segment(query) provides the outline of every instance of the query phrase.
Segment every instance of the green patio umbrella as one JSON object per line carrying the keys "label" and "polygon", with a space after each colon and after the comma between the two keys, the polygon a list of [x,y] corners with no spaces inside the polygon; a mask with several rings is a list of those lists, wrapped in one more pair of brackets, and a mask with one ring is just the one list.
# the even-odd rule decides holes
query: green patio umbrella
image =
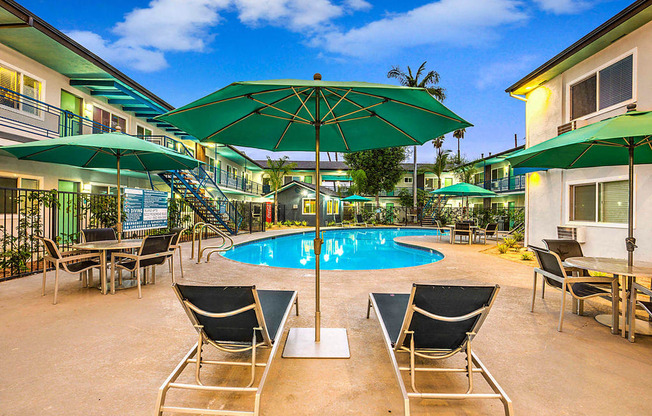
{"label": "green patio umbrella", "polygon": [[[354,203],[361,202],[365,202],[370,201],[370,199],[365,197],[360,196],[360,195],[355,194],[353,195],[352,195],[343,199],[343,201],[351,202]],[[357,209],[358,205],[356,203],[356,215],[357,213]]]}
{"label": "green patio umbrella", "polygon": [[[55,139],[42,140],[21,144],[0,147],[0,150],[19,159],[75,166],[85,168],[104,168],[117,169],[117,197],[118,207],[121,207],[120,178],[120,169],[125,169],[142,172],[193,169],[203,163],[191,157],[183,155],[156,144],[135,137],[120,133],[104,133],[64,137]],[[119,239],[121,237],[122,226],[121,217],[121,209],[118,209],[118,217],[117,226]]]}
{"label": "green patio umbrella", "polygon": [[469,183],[462,182],[456,184],[435,190],[430,192],[430,194],[446,196],[461,197],[466,197],[466,209],[468,213],[468,197],[493,197],[498,195],[492,191]]}
{"label": "green patio umbrella", "polygon": [[[180,128],[202,141],[244,146],[275,151],[314,151],[316,163],[316,185],[320,184],[320,151],[337,152],[349,152],[397,146],[419,145],[444,134],[471,125],[433,98],[425,89],[359,82],[329,82],[321,80],[321,75],[315,73],[314,80],[297,80],[289,79],[243,82],[237,82],[182,107],[156,117]],[[316,302],[314,340],[309,346],[302,328],[290,333],[284,354],[288,353],[288,344],[297,345],[303,342],[306,351],[312,349],[311,356],[333,357],[338,354],[329,354],[330,345],[320,345],[320,290],[319,261],[321,252],[319,194],[316,192],[316,227],[314,240],[316,287]],[[294,333],[302,339],[293,338]]]}
{"label": "green patio umbrella", "polygon": [[629,266],[633,265],[633,254],[636,247],[636,241],[633,235],[633,184],[634,164],[652,164],[652,112],[630,111],[624,114],[600,121],[566,133],[541,143],[507,156],[512,168],[559,168],[566,169],[623,165],[628,165],[629,196],[628,209],[628,236],[625,240]]}

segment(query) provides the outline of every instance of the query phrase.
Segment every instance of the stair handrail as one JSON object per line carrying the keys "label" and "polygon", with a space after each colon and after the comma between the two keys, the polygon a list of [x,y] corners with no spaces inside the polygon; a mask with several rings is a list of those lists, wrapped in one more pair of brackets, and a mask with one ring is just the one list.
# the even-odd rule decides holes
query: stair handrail
{"label": "stair handrail", "polygon": [[[197,263],[200,263],[204,253],[204,251],[209,250],[206,261],[208,263],[212,254],[216,252],[222,252],[227,251],[234,246],[234,240],[213,224],[203,222],[199,222],[193,226],[193,230],[192,232],[193,236],[191,254],[191,259],[194,258],[195,246],[195,241],[197,241]],[[216,233],[221,239],[221,243],[218,245],[210,245],[202,248],[202,231],[207,228]]]}

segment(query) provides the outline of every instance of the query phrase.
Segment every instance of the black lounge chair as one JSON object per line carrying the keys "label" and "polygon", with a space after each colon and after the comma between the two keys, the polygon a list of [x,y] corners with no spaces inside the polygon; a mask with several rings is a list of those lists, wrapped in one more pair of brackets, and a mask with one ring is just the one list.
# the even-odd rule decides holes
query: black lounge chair
{"label": "black lounge chair", "polygon": [[[558,331],[562,331],[567,292],[573,298],[582,302],[586,299],[598,296],[610,296],[612,303],[612,333],[617,335],[619,326],[619,317],[618,304],[619,298],[617,277],[602,277],[586,275],[587,276],[572,277],[564,267],[561,258],[556,252],[533,246],[527,247],[535,253],[540,267],[534,269],[533,290],[531,312],[533,312],[536,295],[537,275],[541,274],[543,278],[542,289],[542,300],[545,295],[545,285],[550,286],[561,291],[562,295]],[[604,285],[608,285],[608,289],[604,289]]]}
{"label": "black lounge chair", "polygon": [[355,217],[356,217],[355,224],[353,225],[358,226],[362,225],[366,227],[369,225],[367,223],[363,218],[362,214],[356,214]]}
{"label": "black lounge chair", "polygon": [[[367,314],[367,319],[373,306],[380,323],[386,345],[404,401],[404,415],[409,416],[410,412],[409,399],[498,399],[502,401],[506,415],[513,415],[512,402],[471,348],[472,341],[486,318],[499,290],[499,286],[459,286],[414,284],[411,294],[370,293]],[[416,386],[416,376],[418,372],[450,372],[466,373],[468,380],[468,388],[466,393],[448,393],[420,392]],[[448,358],[460,352],[466,353],[467,366],[463,368],[419,367],[415,365],[416,358],[438,360]],[[480,373],[492,389],[494,394],[473,393],[473,373]],[[407,392],[401,371],[409,372],[411,381],[412,392]],[[409,366],[399,366],[398,353],[409,353]]]}
{"label": "black lounge chair", "polygon": [[[298,315],[297,291],[271,290],[256,290],[255,286],[195,286],[174,284],[173,288],[189,318],[198,333],[199,340],[188,352],[159,389],[156,414],[160,416],[164,412],[225,415],[258,415],[260,408],[260,396],[269,371],[272,360],[279,346],[285,323],[294,304]],[[167,391],[171,388],[208,392],[241,393],[255,393],[254,411],[237,411],[221,409],[202,409],[164,406]],[[206,365],[251,366],[251,379],[247,386],[204,385],[200,378],[200,370]],[[226,353],[245,354],[250,351],[250,362],[242,361],[235,362],[208,360],[202,357],[203,344],[209,344]],[[195,384],[175,382],[189,363],[195,365]],[[259,348],[271,348],[266,364],[257,362],[257,352]],[[257,387],[254,387],[257,367],[265,367]]]}

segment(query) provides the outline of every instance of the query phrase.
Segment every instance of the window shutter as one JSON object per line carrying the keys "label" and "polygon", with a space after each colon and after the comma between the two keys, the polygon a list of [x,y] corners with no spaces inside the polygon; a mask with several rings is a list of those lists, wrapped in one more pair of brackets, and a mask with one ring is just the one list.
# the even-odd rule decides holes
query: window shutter
{"label": "window shutter", "polygon": [[571,119],[573,120],[596,111],[597,80],[597,76],[594,75],[576,84],[571,86]]}
{"label": "window shutter", "polygon": [[600,104],[599,108],[603,109],[630,99],[633,97],[632,85],[633,75],[633,56],[632,55],[604,69],[599,72],[600,78],[599,82],[600,96]]}
{"label": "window shutter", "polygon": [[591,184],[587,185],[572,186],[573,204],[572,210],[573,216],[572,220],[577,221],[596,221],[596,188],[595,184]]}
{"label": "window shutter", "polygon": [[612,182],[600,183],[600,204],[599,221],[601,222],[616,223],[627,223],[628,217],[628,181],[616,181]]}

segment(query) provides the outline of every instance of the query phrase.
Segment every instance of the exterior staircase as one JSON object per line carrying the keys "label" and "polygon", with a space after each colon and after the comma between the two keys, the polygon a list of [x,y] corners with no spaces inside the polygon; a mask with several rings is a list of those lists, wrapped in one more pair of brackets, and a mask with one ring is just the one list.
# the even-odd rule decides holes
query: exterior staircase
{"label": "exterior staircase", "polygon": [[434,195],[429,198],[424,207],[422,211],[420,221],[423,226],[430,226],[434,225],[435,219],[439,216],[440,212],[444,207],[448,201],[449,197],[444,195]]}
{"label": "exterior staircase", "polygon": [[[192,170],[185,170],[165,171],[157,175],[169,186],[172,192],[186,201],[197,215],[205,222],[214,226],[232,235],[237,235],[243,217],[238,214],[236,206],[230,202],[210,175],[203,167],[200,166]],[[144,136],[143,139],[150,141],[185,155],[193,157],[193,155],[182,142],[170,138],[166,136]]]}

